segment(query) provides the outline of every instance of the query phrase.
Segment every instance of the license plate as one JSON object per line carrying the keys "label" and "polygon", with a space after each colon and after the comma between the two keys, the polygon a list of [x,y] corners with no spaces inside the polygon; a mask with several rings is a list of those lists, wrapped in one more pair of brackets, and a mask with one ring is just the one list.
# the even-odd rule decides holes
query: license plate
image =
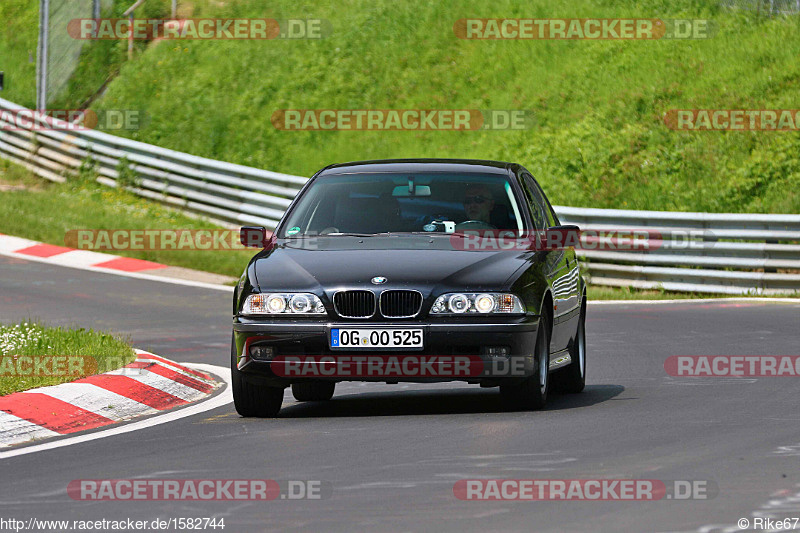
{"label": "license plate", "polygon": [[407,349],[423,347],[423,330],[410,328],[394,329],[339,328],[332,328],[330,335],[330,348],[386,348]]}

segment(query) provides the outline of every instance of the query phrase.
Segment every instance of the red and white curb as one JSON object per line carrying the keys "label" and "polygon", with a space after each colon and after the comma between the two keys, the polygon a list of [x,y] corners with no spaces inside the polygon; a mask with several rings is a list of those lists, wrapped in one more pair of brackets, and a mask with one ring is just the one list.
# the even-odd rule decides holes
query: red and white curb
{"label": "red and white curb", "polygon": [[46,438],[89,430],[168,410],[204,399],[222,385],[208,374],[179,364],[143,350],[136,350],[136,361],[120,369],[54,386],[39,388],[0,397],[0,448]]}
{"label": "red and white curb", "polygon": [[231,286],[188,279],[182,279],[169,276],[169,265],[144,260],[85,250],[76,249],[43,243],[18,237],[0,234],[0,255],[26,260],[46,263],[78,269],[112,274],[140,279],[164,282],[173,284],[206,288],[229,292],[233,290]]}
{"label": "red and white curb", "polygon": [[167,265],[144,260],[117,256],[95,252],[42,243],[17,237],[0,234],[0,250],[4,255],[17,256],[28,259],[32,258],[65,266],[84,267],[90,267],[118,272],[137,272],[150,271],[167,268]]}

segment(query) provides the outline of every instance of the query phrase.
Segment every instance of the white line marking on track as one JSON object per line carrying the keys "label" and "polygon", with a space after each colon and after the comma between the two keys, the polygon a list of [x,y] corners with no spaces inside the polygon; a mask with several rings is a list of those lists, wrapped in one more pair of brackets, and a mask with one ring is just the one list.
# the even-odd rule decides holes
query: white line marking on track
{"label": "white line marking on track", "polygon": [[0,460],[9,458],[72,445],[118,435],[152,427],[198,414],[232,403],[231,382],[230,369],[213,365],[203,364],[181,363],[188,367],[211,373],[220,378],[228,385],[223,391],[210,398],[181,409],[169,411],[160,415],[136,422],[95,432],[43,443],[38,445],[0,452]]}

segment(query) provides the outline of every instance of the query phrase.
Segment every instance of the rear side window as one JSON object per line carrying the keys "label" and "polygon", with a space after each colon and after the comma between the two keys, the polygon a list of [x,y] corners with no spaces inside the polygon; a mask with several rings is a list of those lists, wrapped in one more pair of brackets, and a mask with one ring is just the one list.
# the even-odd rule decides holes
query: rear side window
{"label": "rear side window", "polygon": [[525,193],[531,213],[533,223],[536,230],[541,230],[546,229],[549,225],[549,221],[546,214],[540,193],[532,177],[528,174],[522,174],[522,180]]}
{"label": "rear side window", "polygon": [[530,190],[533,201],[538,207],[542,215],[542,219],[546,221],[546,225],[541,229],[558,226],[559,222],[557,216],[551,206],[544,193],[538,184],[530,174],[523,174],[523,178],[526,184],[526,188]]}

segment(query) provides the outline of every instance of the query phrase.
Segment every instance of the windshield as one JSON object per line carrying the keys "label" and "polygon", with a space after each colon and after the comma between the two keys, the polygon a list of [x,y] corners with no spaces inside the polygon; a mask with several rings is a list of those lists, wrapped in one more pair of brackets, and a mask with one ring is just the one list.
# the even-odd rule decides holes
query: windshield
{"label": "windshield", "polygon": [[398,233],[420,232],[425,233],[454,233],[468,230],[497,229],[520,231],[524,228],[519,205],[507,176],[496,175],[432,173],[426,174],[385,173],[336,175],[318,178],[305,192],[289,214],[279,233],[282,238],[306,235],[324,235]]}

